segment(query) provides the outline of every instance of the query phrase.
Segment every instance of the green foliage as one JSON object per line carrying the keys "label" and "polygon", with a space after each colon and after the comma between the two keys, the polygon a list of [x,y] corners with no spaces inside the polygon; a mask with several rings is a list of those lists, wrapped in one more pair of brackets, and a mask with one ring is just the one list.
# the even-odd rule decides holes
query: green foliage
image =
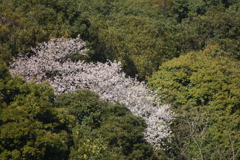
{"label": "green foliage", "polygon": [[52,108],[53,96],[53,89],[47,84],[24,83],[21,79],[10,75],[7,68],[1,63],[0,70],[1,72],[0,81],[1,86],[0,91],[0,127],[0,156],[2,160],[13,159],[66,159],[68,155],[68,144],[69,142],[67,130],[63,131],[58,128],[61,124],[58,117],[58,111]]}
{"label": "green foliage", "polygon": [[0,59],[6,61],[10,61],[11,57],[16,55],[18,53],[26,53],[26,51],[29,51],[31,46],[33,47],[40,42],[47,41],[51,38],[62,37],[62,36],[69,37],[74,37],[81,33],[83,37],[88,35],[87,26],[89,25],[87,21],[79,12],[76,8],[78,5],[76,0],[55,0],[45,1],[47,0],[40,1],[18,0],[20,1],[10,0],[6,1],[2,0],[0,2]]}
{"label": "green foliage", "polygon": [[[92,27],[93,33],[96,37],[92,42],[92,48],[95,52],[93,58],[95,60],[106,61],[106,59],[114,60],[115,59],[121,60],[123,64],[125,72],[129,75],[133,76],[137,73],[143,78],[152,69],[151,67],[156,67],[150,63],[151,66],[144,69],[144,67],[139,68],[143,63],[142,61],[143,57],[152,57],[156,55],[156,51],[151,51],[149,45],[150,44],[155,45],[159,40],[152,39],[151,35],[155,37],[155,31],[150,35],[146,32],[153,30],[156,25],[152,25],[152,17],[158,17],[158,11],[157,7],[152,5],[148,1],[144,0],[132,1],[134,0],[114,1],[100,1],[92,0],[90,1],[82,1],[78,4],[81,6],[79,9],[84,15],[87,15]],[[140,36],[136,36],[137,33]]]}
{"label": "green foliage", "polygon": [[164,62],[173,58],[191,51],[201,50],[208,45],[213,45],[217,44],[230,56],[239,59],[239,4],[237,0],[213,0],[209,1],[201,0],[119,0],[104,0],[100,1],[94,0],[71,0],[29,1],[23,0],[17,1],[12,0],[8,1],[0,1],[0,59],[9,62],[12,56],[16,56],[17,53],[25,53],[33,46],[42,41],[47,41],[51,38],[62,37],[74,37],[81,33],[81,38],[85,41],[90,49],[88,57],[76,56],[72,57],[72,60],[101,61],[105,63],[107,59],[114,60],[118,60],[122,62],[124,71],[129,75],[133,77],[137,74],[140,80],[145,80],[146,76],[151,76],[152,72],[157,71],[159,66]]}
{"label": "green foliage", "polygon": [[[91,24],[91,28],[96,37],[92,44],[92,49],[95,51],[93,59],[103,61],[107,59],[114,60],[119,60],[122,62],[124,71],[129,75],[133,77],[137,74],[139,75],[139,79],[143,80],[146,76],[150,76],[153,71],[157,70],[161,63],[174,57],[185,51],[184,47],[181,48],[178,43],[183,38],[181,33],[182,29],[180,25],[179,25],[171,19],[166,19],[157,5],[152,4],[147,0],[142,0],[134,1],[130,0],[118,1],[100,1],[92,0],[90,1],[84,1],[80,2],[81,8],[78,9],[85,15],[88,15],[88,18]],[[177,33],[181,36],[176,36]]]}
{"label": "green foliage", "polygon": [[233,6],[239,3],[237,0],[174,0],[174,2],[172,6],[172,12],[171,16],[175,17],[178,22],[182,22],[182,20],[188,17],[196,16],[199,15],[203,15],[208,11],[214,9],[219,9],[223,11],[231,6]]}
{"label": "green foliage", "polygon": [[240,86],[239,84],[240,76],[239,64],[229,58],[220,55],[224,52],[217,47],[219,46],[210,46],[203,51],[199,52],[192,52],[174,59],[163,64],[158,72],[154,73],[152,77],[149,80],[149,84],[154,90],[159,89],[158,92],[162,97],[165,102],[172,104],[172,108],[176,115],[176,119],[172,126],[172,129],[174,133],[172,144],[173,150],[169,149],[168,154],[178,159],[238,159],[239,157],[240,140],[238,135],[240,134],[239,127],[240,123],[239,118],[240,112],[239,108],[240,104]]}
{"label": "green foliage", "polygon": [[153,159],[153,148],[144,139],[143,131],[146,126],[145,122],[140,118],[132,115],[130,111],[124,106],[119,104],[113,104],[105,102],[99,100],[99,96],[92,92],[88,90],[79,90],[74,93],[70,94],[64,94],[60,95],[56,98],[55,105],[58,107],[63,107],[67,109],[70,115],[72,115],[76,118],[75,123],[73,130],[73,138],[74,144],[71,148],[70,159]]}
{"label": "green foliage", "polygon": [[213,45],[218,44],[220,48],[224,50],[225,51],[225,55],[230,57],[233,58],[239,59],[239,27],[240,29],[239,22],[239,9],[238,11],[239,3],[238,5],[232,6],[225,11],[222,11],[222,10],[218,8],[210,10],[203,15],[186,19],[181,23],[187,26],[188,26],[188,33],[189,35],[193,35],[194,39],[193,40],[195,45],[199,47],[200,48],[204,47],[208,45]]}
{"label": "green foliage", "polygon": [[[138,73],[140,80],[144,80],[160,67],[160,71],[154,73],[153,77],[149,79],[149,85],[155,89],[160,88],[159,93],[165,102],[172,104],[177,117],[171,128],[174,133],[173,142],[160,155],[165,152],[166,156],[178,159],[230,159],[239,158],[239,106],[239,67],[238,62],[240,58],[239,42],[240,28],[239,0],[110,0],[44,0],[40,1],[32,0],[0,0],[0,59],[7,63],[18,53],[24,54],[38,43],[57,37],[76,37],[79,33],[90,49],[88,58],[77,56],[71,57],[73,61],[82,60],[92,61],[121,60],[125,73],[133,77]],[[24,156],[30,159],[40,159],[51,153],[53,156],[66,157],[70,151],[67,147],[71,146],[69,137],[73,136],[74,145],[71,150],[71,159],[128,159],[149,159],[152,155],[152,148],[142,140],[141,132],[145,126],[143,121],[133,116],[123,106],[110,104],[100,101],[98,96],[88,91],[79,91],[75,93],[61,96],[60,95],[54,103],[52,90],[47,84],[26,83],[19,78],[11,76],[6,66],[1,61],[0,68],[0,121],[1,129],[0,149],[1,159],[18,159]],[[51,107],[53,102],[58,108]]]}
{"label": "green foliage", "polygon": [[171,14],[173,10],[174,0],[150,0],[150,2],[157,4],[160,8],[162,12],[161,12],[164,16],[168,17],[166,16],[170,16],[170,14]]}
{"label": "green foliage", "polygon": [[23,83],[21,79],[17,78],[15,78],[13,79],[4,62],[0,61],[0,92],[1,94],[0,99],[1,105],[1,109],[6,107],[6,106],[10,104],[10,102],[14,100],[14,98],[19,92],[19,85],[22,85]]}
{"label": "green foliage", "polygon": [[91,38],[86,38],[91,42],[90,46],[93,51],[91,57],[94,61],[118,60],[122,62],[124,71],[129,75],[133,77],[137,74],[140,80],[144,80],[146,76],[150,76],[162,63],[173,58],[191,51],[201,50],[208,45],[218,44],[223,49],[231,56],[238,58],[239,52],[239,41],[238,5],[238,1],[218,1],[190,0],[186,1],[180,0],[176,0],[172,1],[168,0],[155,0],[119,1],[101,1],[92,0],[79,2],[80,7],[77,9],[89,20],[91,31]]}
{"label": "green foliage", "polygon": [[88,90],[80,90],[70,94],[64,94],[57,96],[56,101],[51,87],[46,83],[43,84],[27,83],[16,77],[12,77],[9,73],[7,67],[2,63],[0,67],[1,74],[0,81],[1,86],[0,91],[1,98],[0,109],[0,155],[1,159],[64,159],[112,159],[154,159],[154,152],[152,146],[144,140],[143,130],[147,127],[143,119],[135,116],[124,106],[120,104],[112,104],[100,100],[98,95]]}

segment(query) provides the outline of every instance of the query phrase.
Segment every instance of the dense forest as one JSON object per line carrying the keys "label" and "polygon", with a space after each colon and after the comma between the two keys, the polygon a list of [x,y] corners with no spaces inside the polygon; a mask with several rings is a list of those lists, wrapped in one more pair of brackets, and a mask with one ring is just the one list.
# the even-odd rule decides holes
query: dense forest
{"label": "dense forest", "polygon": [[39,160],[68,160],[96,160],[100,159],[141,160],[193,160],[235,160],[240,159],[240,6],[239,0],[40,0],[0,0],[0,160],[34,159]]}

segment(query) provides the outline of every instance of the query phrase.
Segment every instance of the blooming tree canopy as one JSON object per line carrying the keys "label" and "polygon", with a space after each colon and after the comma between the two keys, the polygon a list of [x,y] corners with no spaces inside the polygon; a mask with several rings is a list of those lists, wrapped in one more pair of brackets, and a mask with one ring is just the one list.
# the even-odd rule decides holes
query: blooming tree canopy
{"label": "blooming tree canopy", "polygon": [[17,75],[21,74],[22,78],[28,81],[33,79],[38,83],[45,81],[49,81],[50,85],[53,87],[56,94],[69,93],[79,89],[88,89],[99,94],[102,99],[112,103],[119,102],[125,104],[133,114],[141,117],[146,121],[147,125],[145,132],[145,139],[155,146],[161,143],[163,138],[168,137],[171,133],[167,125],[172,122],[173,114],[168,110],[170,105],[159,105],[159,98],[149,89],[145,83],[137,81],[136,79],[126,77],[125,73],[122,72],[121,67],[121,63],[117,61],[105,63],[96,62],[98,63],[86,63],[82,61],[75,62],[71,61],[69,57],[75,54],[79,54],[86,55],[87,50],[84,43],[79,36],[75,39],[68,38],[68,39],[61,38],[57,39],[53,39],[48,42],[41,43],[36,48],[32,48],[32,51],[36,54],[31,56],[20,56],[14,59],[10,67],[10,71],[13,75]]}

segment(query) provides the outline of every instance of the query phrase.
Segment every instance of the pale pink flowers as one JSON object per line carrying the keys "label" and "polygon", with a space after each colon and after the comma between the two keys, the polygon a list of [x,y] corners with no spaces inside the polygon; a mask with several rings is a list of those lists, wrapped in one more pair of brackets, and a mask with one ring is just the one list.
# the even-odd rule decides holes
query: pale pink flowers
{"label": "pale pink flowers", "polygon": [[161,144],[163,138],[167,138],[171,133],[171,132],[168,126],[171,122],[173,118],[173,113],[169,109],[169,105],[160,105],[160,99],[149,89],[145,83],[139,82],[135,79],[130,78],[126,78],[126,74],[121,71],[121,63],[117,61],[105,63],[86,63],[82,61],[74,62],[69,59],[70,55],[79,54],[86,55],[87,50],[84,43],[79,36],[76,39],[66,38],[53,39],[48,42],[41,43],[36,48],[32,48],[32,51],[36,54],[29,57],[25,56],[20,56],[14,59],[10,67],[10,71],[13,75],[17,75],[21,74],[22,78],[27,81],[33,80],[39,83],[45,81],[49,81],[50,85],[53,87],[56,94],[69,93],[79,89],[88,89],[99,94],[102,99],[112,103],[119,102],[126,105],[134,115],[142,117],[147,122],[147,127],[144,132],[146,140],[155,146]]}

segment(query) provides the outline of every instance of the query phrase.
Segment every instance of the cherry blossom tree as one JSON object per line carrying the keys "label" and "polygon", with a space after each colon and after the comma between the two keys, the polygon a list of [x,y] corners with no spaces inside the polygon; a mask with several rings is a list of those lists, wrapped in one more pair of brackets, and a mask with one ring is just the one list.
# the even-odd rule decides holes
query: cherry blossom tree
{"label": "cherry blossom tree", "polygon": [[75,39],[70,38],[66,39],[64,38],[55,39],[39,44],[36,48],[32,48],[32,51],[36,54],[31,56],[20,56],[14,59],[10,66],[10,71],[13,75],[17,75],[21,74],[22,78],[27,81],[33,80],[39,83],[45,81],[49,81],[50,85],[53,87],[56,94],[69,93],[79,89],[88,89],[99,94],[102,99],[109,102],[116,103],[118,102],[126,105],[132,113],[143,118],[147,122],[147,127],[145,131],[145,139],[153,145],[156,146],[162,143],[162,139],[167,137],[172,133],[168,127],[168,126],[173,118],[173,114],[169,109],[169,105],[160,105],[160,100],[147,86],[144,82],[140,82],[135,79],[127,77],[121,69],[121,63],[117,61],[105,63],[96,62],[98,63],[87,63],[82,61],[74,62],[70,60],[70,56],[77,54],[86,55],[87,50],[84,43],[79,36]]}

